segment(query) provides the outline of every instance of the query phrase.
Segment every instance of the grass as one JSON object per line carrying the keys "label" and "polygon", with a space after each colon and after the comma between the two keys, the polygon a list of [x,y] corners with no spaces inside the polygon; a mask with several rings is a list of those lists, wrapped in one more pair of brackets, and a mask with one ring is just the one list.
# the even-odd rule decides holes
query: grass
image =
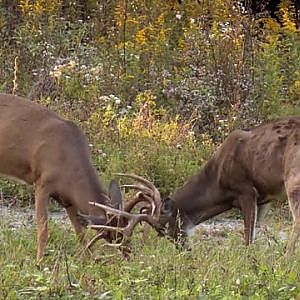
{"label": "grass", "polygon": [[80,247],[71,228],[63,226],[53,221],[50,222],[50,236],[47,248],[47,254],[41,267],[37,267],[35,263],[36,239],[34,226],[23,226],[16,230],[10,227],[3,219],[0,223],[0,299],[158,299],[298,299],[300,295],[300,259],[299,254],[288,260],[283,258],[286,242],[280,240],[278,236],[279,229],[283,226],[283,222],[274,222],[268,232],[260,235],[256,243],[247,248],[243,244],[240,232],[231,230],[226,232],[226,238],[202,240],[199,236],[195,239],[195,245],[191,252],[180,252],[168,240],[156,237],[153,231],[147,240],[142,240],[141,234],[135,234],[132,244],[134,249],[130,260],[123,260],[120,254],[113,249],[105,247],[100,243],[96,245],[93,258],[79,256]]}

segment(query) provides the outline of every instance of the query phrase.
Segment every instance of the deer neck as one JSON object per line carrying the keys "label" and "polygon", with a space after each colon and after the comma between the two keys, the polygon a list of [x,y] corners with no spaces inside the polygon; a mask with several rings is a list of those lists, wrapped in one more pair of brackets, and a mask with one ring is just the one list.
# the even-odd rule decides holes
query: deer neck
{"label": "deer neck", "polygon": [[96,172],[92,166],[87,166],[85,165],[77,172],[76,177],[73,172],[72,180],[68,181],[67,186],[61,186],[61,190],[62,192],[59,196],[67,205],[77,207],[78,211],[84,214],[91,214],[96,215],[100,213],[97,208],[93,208],[88,202],[94,202],[103,204],[107,204],[107,195],[106,191],[104,187],[101,183]]}
{"label": "deer neck", "polygon": [[173,198],[183,223],[183,228],[191,228],[204,221],[223,212],[232,208],[232,198],[229,192],[222,188],[218,180],[217,168],[213,159],[211,159],[200,173],[195,176],[185,185],[174,194]]}

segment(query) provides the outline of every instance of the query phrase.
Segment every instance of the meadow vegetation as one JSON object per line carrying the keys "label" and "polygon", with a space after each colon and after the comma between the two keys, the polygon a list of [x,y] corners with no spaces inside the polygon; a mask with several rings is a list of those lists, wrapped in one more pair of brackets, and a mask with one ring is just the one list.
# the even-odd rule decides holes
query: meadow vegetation
{"label": "meadow vegetation", "polygon": [[[300,112],[300,40],[290,0],[281,1],[277,21],[266,14],[254,16],[247,12],[247,8],[235,1],[201,1],[187,0],[180,4],[176,1],[139,0],[85,1],[35,0],[2,0],[0,4],[0,92],[12,93],[28,97],[78,124],[88,134],[93,154],[93,162],[106,184],[115,172],[133,172],[151,179],[161,190],[162,195],[167,195],[182,184],[203,165],[217,146],[234,128],[251,126],[260,122]],[[96,252],[101,259],[97,261],[79,257],[78,244],[70,227],[62,228],[55,222],[51,223],[48,256],[43,267],[39,269],[35,266],[35,227],[24,226],[14,231],[5,220],[0,220],[0,299],[47,299],[52,298],[77,299],[290,299],[300,297],[299,272],[299,255],[287,262],[282,257],[285,245],[276,232],[286,227],[290,220],[286,205],[281,201],[269,215],[270,229],[250,248],[243,247],[240,232],[228,232],[225,239],[197,240],[192,253],[182,253],[166,240],[156,238],[154,234],[144,242],[137,233],[133,242],[133,253],[131,261],[123,261],[120,255],[109,249],[98,246]],[[32,189],[1,179],[1,201],[6,205],[33,205]]]}
{"label": "meadow vegetation", "polygon": [[80,256],[80,249],[71,228],[63,228],[55,222],[50,222],[50,242],[47,248],[47,255],[42,266],[38,269],[34,260],[36,249],[35,231],[33,226],[25,227],[14,230],[1,220],[1,226],[0,264],[1,268],[0,279],[0,299],[142,299],[298,299],[300,287],[299,282],[299,256],[291,260],[284,259],[285,243],[279,236],[279,230],[287,229],[285,221],[276,219],[268,220],[270,228],[261,234],[255,244],[245,248],[242,242],[242,236],[240,231],[223,230],[221,237],[213,237],[206,239],[195,238],[192,252],[180,252],[168,240],[156,237],[153,232],[145,241],[137,233],[132,241],[133,251],[130,260],[124,260],[116,251],[106,247],[101,247],[101,242],[95,248],[93,259]]}

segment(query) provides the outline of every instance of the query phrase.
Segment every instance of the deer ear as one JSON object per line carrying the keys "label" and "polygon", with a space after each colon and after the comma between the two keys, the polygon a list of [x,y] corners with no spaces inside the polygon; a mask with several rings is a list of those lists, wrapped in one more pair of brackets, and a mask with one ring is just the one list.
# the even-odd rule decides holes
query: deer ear
{"label": "deer ear", "polygon": [[95,225],[105,225],[107,220],[105,216],[99,216],[99,217],[87,215],[79,213],[77,213],[77,218],[79,222],[82,226]]}
{"label": "deer ear", "polygon": [[118,183],[116,180],[111,180],[110,184],[109,185],[108,195],[111,200],[112,207],[117,209],[122,210],[122,196],[119,184]]}
{"label": "deer ear", "polygon": [[175,204],[175,202],[169,197],[165,198],[162,202],[162,207],[161,209],[163,214],[170,216],[172,216],[174,213],[176,209]]}

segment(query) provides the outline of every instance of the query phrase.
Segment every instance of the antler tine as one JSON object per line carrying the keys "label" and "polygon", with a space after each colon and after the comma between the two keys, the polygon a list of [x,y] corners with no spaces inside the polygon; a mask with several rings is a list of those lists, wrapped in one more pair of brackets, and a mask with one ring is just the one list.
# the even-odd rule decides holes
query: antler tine
{"label": "antler tine", "polygon": [[[157,222],[150,216],[146,214],[139,214],[135,215],[127,212],[118,210],[98,203],[93,202],[89,202],[89,204],[99,207],[108,212],[114,214],[118,216],[122,216],[128,219],[129,221],[126,227],[116,227],[104,225],[90,225],[87,227],[94,229],[102,229],[110,231],[115,231],[120,233],[123,234],[123,240],[119,243],[119,247],[123,245],[125,241],[125,237],[128,237],[127,238],[131,236],[135,227],[139,222],[143,221],[147,223],[157,230],[159,233],[161,230],[161,225]],[[96,240],[96,236],[89,244],[93,244],[97,239]]]}
{"label": "antler tine", "polygon": [[87,244],[82,252],[84,253],[85,252],[93,246],[99,239],[103,238],[103,232],[100,233],[96,235],[96,236],[92,238],[92,240],[87,243],[89,244]]}
{"label": "antler tine", "polygon": [[116,173],[117,176],[127,177],[135,180],[141,183],[151,190],[153,192],[152,196],[155,206],[154,210],[154,214],[157,220],[159,218],[160,210],[159,208],[161,204],[161,198],[160,194],[158,190],[153,183],[146,179],[142,177],[135,174],[121,173]]}
{"label": "antler tine", "polygon": [[[102,238],[103,238],[103,232],[97,234],[90,240],[81,253],[85,253],[86,251],[91,249],[91,248],[96,242]],[[122,246],[124,242],[123,243],[124,237],[120,243],[110,243],[106,241],[104,245],[107,246],[118,248]]]}
{"label": "antler tine", "polygon": [[154,214],[155,208],[155,204],[152,198],[148,196],[141,192],[138,192],[135,198],[134,198],[126,205],[124,209],[125,211],[130,213],[137,203],[144,202],[144,201],[149,202],[152,208],[151,212],[151,216],[155,215]]}
{"label": "antler tine", "polygon": [[129,184],[125,184],[120,186],[122,188],[128,188],[138,190],[143,192],[144,193],[148,193],[152,195],[153,193],[153,191],[147,187],[139,185]]}
{"label": "antler tine", "polygon": [[142,183],[151,190],[153,191],[157,189],[156,188],[153,183],[142,177],[135,174],[123,173],[115,173],[115,175],[123,177],[126,177],[131,178],[141,183]]}
{"label": "antler tine", "polygon": [[127,218],[130,219],[130,217],[133,215],[125,211],[120,211],[122,210],[115,209],[109,206],[94,202],[89,202],[90,205],[99,207],[105,211],[118,216],[122,216]]}
{"label": "antler tine", "polygon": [[[137,214],[137,215],[129,213],[129,212],[119,210],[99,203],[93,202],[89,202],[90,205],[96,206],[100,208],[109,213],[113,214],[117,216],[122,216],[130,220],[133,219],[141,218],[141,221],[144,221],[148,223],[154,227],[160,227],[159,223],[152,219],[151,216],[144,214]],[[105,225],[90,225],[91,228],[103,228],[98,226],[107,226]],[[143,194],[143,197],[147,196]],[[110,230],[109,229],[111,228],[104,228]],[[144,217],[147,216],[147,218]],[[116,227],[111,227],[114,228]]]}
{"label": "antler tine", "polygon": [[[147,223],[159,231],[161,229],[161,225],[156,222],[156,221],[150,218],[152,217],[146,214],[138,214],[136,215],[130,214],[130,220],[126,226],[124,227],[116,227],[104,225],[88,225],[89,228],[96,229],[102,229],[110,231],[116,231],[122,233],[124,236],[129,237],[131,236],[135,227],[139,222],[143,221]],[[122,241],[120,244],[123,245]]]}
{"label": "antler tine", "polygon": [[139,193],[139,196],[141,200],[139,201],[143,201],[147,200],[145,201],[150,202],[152,208],[151,211],[151,216],[154,216],[156,207],[155,204],[154,200],[150,197],[147,195],[143,193]]}
{"label": "antler tine", "polygon": [[[150,202],[151,208],[152,206],[152,211],[151,215],[153,216],[155,211],[155,204],[152,198],[154,195],[153,191],[148,188],[148,187],[140,185],[128,184],[124,184],[126,185],[121,185],[121,187],[129,188],[138,190],[140,191],[132,201],[130,201],[124,209],[126,211],[130,213],[137,203],[145,201]],[[146,195],[144,194],[148,194],[152,197],[142,197],[142,195]]]}

